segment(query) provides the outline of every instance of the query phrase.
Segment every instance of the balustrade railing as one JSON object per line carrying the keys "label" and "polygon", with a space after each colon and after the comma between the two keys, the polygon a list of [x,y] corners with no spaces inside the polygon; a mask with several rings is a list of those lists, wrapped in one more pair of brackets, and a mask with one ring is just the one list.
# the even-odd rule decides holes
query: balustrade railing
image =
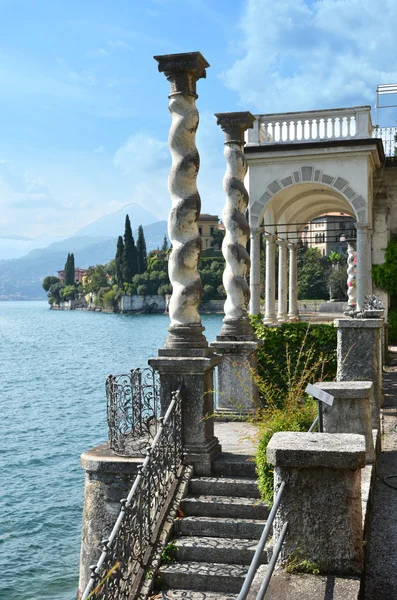
{"label": "balustrade railing", "polygon": [[92,567],[91,577],[83,593],[81,600],[129,600],[135,584],[135,579],[140,569],[146,567],[152,546],[155,542],[155,537],[171,487],[177,476],[178,470],[182,463],[183,450],[182,445],[182,422],[180,390],[172,393],[172,400],[164,417],[160,417],[158,430],[147,452],[143,463],[126,499],[121,500],[121,510],[108,540],[103,541],[103,551],[96,565]]}
{"label": "balustrade railing", "polygon": [[373,136],[374,137],[382,139],[384,148],[385,156],[396,156],[397,150],[397,127],[395,126],[393,127],[384,127],[380,128],[378,127],[374,129]]}
{"label": "balustrade railing", "polygon": [[117,454],[124,456],[144,455],[149,444],[154,438],[158,430],[160,411],[160,395],[158,375],[152,368],[130,370],[129,374],[109,375],[106,380],[107,414],[109,442],[110,448]]}
{"label": "balustrade railing", "polygon": [[354,107],[338,109],[317,111],[307,111],[300,113],[285,113],[256,115],[256,121],[252,130],[247,130],[247,138],[248,144],[259,145],[265,145],[279,143],[292,143],[320,141],[338,139],[350,139],[358,137],[372,137],[373,128],[371,120],[370,107]]}

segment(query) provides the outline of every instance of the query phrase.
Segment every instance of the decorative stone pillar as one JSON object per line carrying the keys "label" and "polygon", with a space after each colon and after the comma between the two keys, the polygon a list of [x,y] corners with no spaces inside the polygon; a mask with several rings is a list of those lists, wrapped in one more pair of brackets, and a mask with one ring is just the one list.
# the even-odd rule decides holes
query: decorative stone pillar
{"label": "decorative stone pillar", "polygon": [[356,223],[355,225],[357,232],[357,272],[356,276],[357,280],[357,309],[362,311],[365,297],[372,294],[372,283],[371,270],[372,266],[371,259],[371,235],[372,231],[369,228],[369,224]]}
{"label": "decorative stone pillar", "polygon": [[285,488],[275,519],[273,529],[273,540],[276,545],[284,523],[288,522],[287,534],[280,555],[280,560],[284,563],[292,553],[299,562],[306,561],[316,564],[322,574],[348,575],[361,574],[363,566],[363,548],[361,490],[361,470],[365,465],[365,442],[363,436],[354,434],[303,433],[291,432],[275,433],[267,446],[267,461],[274,466],[274,487],[276,495],[281,485],[285,481]]}
{"label": "decorative stone pillar", "polygon": [[260,255],[260,228],[255,228],[251,227],[250,232],[250,257],[251,261],[250,278],[250,298],[249,313],[255,316],[260,313]]}
{"label": "decorative stone pillar", "polygon": [[266,268],[265,291],[265,315],[263,321],[265,323],[276,323],[275,302],[275,264],[276,242],[276,236],[272,234],[265,234],[266,244]]}
{"label": "decorative stone pillar", "polygon": [[85,482],[80,561],[79,590],[82,594],[90,578],[91,572],[89,567],[97,562],[103,549],[103,540],[107,539],[112,530],[120,511],[120,500],[127,497],[133,482],[138,472],[139,467],[143,462],[143,458],[130,458],[117,456],[110,450],[106,442],[82,454],[81,459],[81,465],[86,470]]}
{"label": "decorative stone pillar", "polygon": [[210,346],[224,357],[218,368],[218,404],[217,411],[225,416],[247,413],[252,410],[257,400],[258,392],[253,374],[257,369],[257,358],[256,353],[258,342],[250,323],[247,311],[250,293],[246,278],[251,263],[246,248],[249,232],[249,227],[245,214],[248,204],[248,194],[243,182],[248,168],[243,151],[245,130],[252,127],[255,119],[250,112],[216,113],[217,121],[225,135],[224,150],[227,166],[223,182],[226,195],[226,201],[223,213],[223,222],[225,226],[225,235],[222,248],[226,263],[223,280],[227,296],[225,303],[225,316],[220,334]]}
{"label": "decorative stone pillar", "polygon": [[348,311],[355,311],[357,303],[356,294],[356,273],[357,267],[355,255],[355,251],[354,242],[350,241],[348,243],[347,275],[347,282],[348,304]]}
{"label": "decorative stone pillar", "polygon": [[365,439],[366,457],[366,463],[373,463],[375,459],[375,452],[372,432],[371,413],[371,403],[373,392],[373,383],[370,381],[344,381],[342,382],[324,382],[316,383],[316,386],[334,396],[334,402],[332,406],[323,404],[323,416],[324,432],[329,433],[353,433],[363,435]]}
{"label": "decorative stone pillar", "polygon": [[213,418],[206,418],[213,413],[213,370],[220,360],[208,347],[198,310],[202,294],[202,286],[198,271],[198,263],[201,250],[201,240],[196,222],[202,208],[196,182],[199,166],[199,156],[195,142],[199,118],[196,106],[196,81],[206,77],[206,69],[209,65],[200,52],[156,56],[159,71],[164,73],[171,85],[169,109],[172,117],[169,139],[172,163],[168,182],[172,203],[168,224],[168,230],[173,249],[169,259],[169,275],[173,290],[169,305],[170,325],[165,347],[159,350],[159,357],[150,359],[149,364],[160,373],[162,413],[164,413],[171,400],[171,392],[180,387],[182,400],[183,439],[186,463],[195,465],[196,472],[200,474],[211,474],[211,461],[222,451],[214,433]]}
{"label": "decorative stone pillar", "polygon": [[278,281],[278,306],[277,321],[281,323],[287,321],[287,312],[288,290],[288,284],[287,253],[287,248],[288,244],[287,240],[282,240],[280,239],[276,242],[279,247],[279,258]]}
{"label": "decorative stone pillar", "polygon": [[383,324],[383,319],[369,319],[335,319],[334,324],[337,329],[337,381],[341,382],[354,381],[372,381],[374,386],[371,398],[371,414],[372,428],[379,430],[380,422],[380,408],[383,404],[382,348],[381,335]]}
{"label": "decorative stone pillar", "polygon": [[289,300],[288,321],[299,321],[299,317],[297,297],[297,244],[293,243],[288,243],[289,253]]}

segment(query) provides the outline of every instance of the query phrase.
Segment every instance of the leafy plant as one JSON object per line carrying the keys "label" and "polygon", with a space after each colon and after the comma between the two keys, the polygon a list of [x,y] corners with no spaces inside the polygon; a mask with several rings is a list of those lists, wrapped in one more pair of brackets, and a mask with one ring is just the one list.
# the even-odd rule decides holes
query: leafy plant
{"label": "leafy plant", "polygon": [[161,562],[164,563],[171,563],[175,561],[178,548],[177,547],[176,545],[173,541],[171,542],[165,546],[161,554]]}
{"label": "leafy plant", "polygon": [[317,575],[320,574],[318,564],[312,561],[302,558],[302,557],[298,548],[288,557],[285,569],[288,573],[301,573]]}

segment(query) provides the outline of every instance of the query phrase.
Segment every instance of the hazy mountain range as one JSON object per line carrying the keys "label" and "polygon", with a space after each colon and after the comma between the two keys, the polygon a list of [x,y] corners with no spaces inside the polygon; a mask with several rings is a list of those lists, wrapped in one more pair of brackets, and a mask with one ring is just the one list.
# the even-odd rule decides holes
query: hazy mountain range
{"label": "hazy mountain range", "polygon": [[[0,259],[0,299],[6,299],[20,296],[29,299],[46,297],[40,283],[46,275],[54,274],[64,266],[68,252],[74,252],[76,267],[86,268],[91,265],[103,264],[115,257],[117,237],[124,233],[125,215],[129,215],[135,239],[137,238],[137,229],[139,225],[143,226],[148,251],[160,247],[167,230],[167,222],[159,220],[147,210],[135,203],[131,203],[114,213],[104,216],[83,228],[70,237],[65,239],[42,236],[33,240],[19,236],[0,237],[0,258],[2,254],[2,242],[19,243],[21,248],[23,243],[32,245],[24,256],[8,259]],[[35,245],[40,243],[41,238],[43,246],[39,247]]]}

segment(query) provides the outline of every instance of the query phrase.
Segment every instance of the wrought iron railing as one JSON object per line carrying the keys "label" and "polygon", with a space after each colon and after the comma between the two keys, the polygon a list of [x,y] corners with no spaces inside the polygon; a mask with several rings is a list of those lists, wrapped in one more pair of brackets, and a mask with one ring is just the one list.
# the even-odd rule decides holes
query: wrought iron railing
{"label": "wrought iron railing", "polygon": [[393,127],[378,127],[374,129],[373,136],[374,137],[382,139],[384,148],[385,156],[389,157],[392,156],[396,156],[397,144],[397,127],[395,126]]}
{"label": "wrought iron railing", "polygon": [[159,419],[159,427],[131,489],[126,499],[121,500],[121,510],[108,540],[105,541],[102,553],[96,565],[92,567],[91,577],[83,593],[81,600],[128,600],[134,588],[135,579],[140,569],[145,567],[152,547],[155,542],[155,534],[172,485],[176,478],[178,470],[182,462],[182,420],[180,390],[172,393],[172,400],[164,417]]}
{"label": "wrought iron railing", "polygon": [[160,395],[158,375],[152,368],[130,370],[129,374],[109,375],[106,380],[107,414],[110,447],[115,453],[126,456],[144,455],[148,446],[155,436],[159,427],[160,404]]}

